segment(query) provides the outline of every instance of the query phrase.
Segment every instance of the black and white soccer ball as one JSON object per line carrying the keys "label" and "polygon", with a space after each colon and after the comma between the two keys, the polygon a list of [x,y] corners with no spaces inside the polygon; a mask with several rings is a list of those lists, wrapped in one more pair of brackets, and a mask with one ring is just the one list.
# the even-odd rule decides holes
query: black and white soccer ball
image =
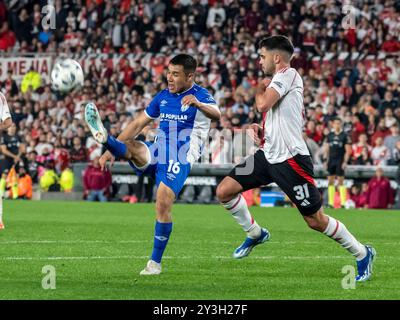
{"label": "black and white soccer ball", "polygon": [[82,68],[80,64],[75,60],[68,58],[61,60],[57,61],[54,66],[51,73],[51,83],[53,90],[63,93],[67,93],[75,89],[83,86],[84,80],[84,76]]}

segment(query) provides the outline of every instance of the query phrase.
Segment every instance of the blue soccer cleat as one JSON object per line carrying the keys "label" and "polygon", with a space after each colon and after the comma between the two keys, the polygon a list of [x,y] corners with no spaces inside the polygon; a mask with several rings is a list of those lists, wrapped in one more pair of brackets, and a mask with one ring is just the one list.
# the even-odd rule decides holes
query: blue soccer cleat
{"label": "blue soccer cleat", "polygon": [[270,236],[270,234],[267,229],[261,228],[261,233],[259,237],[260,238],[254,239],[247,237],[240,247],[239,247],[234,251],[233,256],[234,258],[239,259],[248,256],[253,248],[257,245],[261,244],[269,240]]}
{"label": "blue soccer cleat", "polygon": [[366,245],[367,253],[366,257],[363,259],[359,261],[357,261],[357,265],[358,273],[355,279],[357,283],[358,282],[362,282],[366,281],[370,279],[372,275],[373,263],[376,255],[376,251],[373,247],[369,246]]}
{"label": "blue soccer cleat", "polygon": [[90,102],[86,105],[85,110],[85,120],[94,138],[98,143],[103,144],[107,141],[107,136],[108,136],[107,132],[102,123],[100,115],[95,104],[91,102]]}

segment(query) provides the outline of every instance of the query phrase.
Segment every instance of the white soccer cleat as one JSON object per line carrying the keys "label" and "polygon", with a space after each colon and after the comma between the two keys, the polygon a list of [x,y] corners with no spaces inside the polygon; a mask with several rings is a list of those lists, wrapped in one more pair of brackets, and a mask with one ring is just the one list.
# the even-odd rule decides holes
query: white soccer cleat
{"label": "white soccer cleat", "polygon": [[104,127],[102,123],[100,115],[97,108],[94,103],[90,102],[86,105],[85,110],[85,120],[94,138],[98,143],[102,144],[106,143],[108,135],[107,131]]}
{"label": "white soccer cleat", "polygon": [[140,275],[156,275],[160,274],[162,270],[161,265],[161,263],[158,263],[152,260],[149,260],[145,269],[143,269],[140,273]]}

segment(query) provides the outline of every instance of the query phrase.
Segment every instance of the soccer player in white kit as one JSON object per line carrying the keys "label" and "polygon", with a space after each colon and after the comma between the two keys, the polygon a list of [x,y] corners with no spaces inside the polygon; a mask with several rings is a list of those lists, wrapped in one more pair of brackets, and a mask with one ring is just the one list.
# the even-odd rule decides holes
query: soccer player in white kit
{"label": "soccer player in white kit", "polygon": [[302,136],[304,121],[303,88],[303,82],[300,75],[295,69],[290,67],[290,62],[294,49],[292,44],[286,36],[272,36],[261,40],[259,45],[260,61],[260,66],[267,77],[273,77],[258,85],[255,100],[257,110],[263,114],[263,122],[262,127],[254,126],[254,140],[258,140],[259,129],[263,129],[260,146],[255,154],[246,158],[244,162],[236,166],[221,182],[217,188],[217,197],[222,204],[230,213],[247,234],[245,241],[234,251],[233,258],[242,258],[247,256],[256,245],[266,242],[270,236],[268,230],[260,227],[251,215],[241,192],[275,182],[287,195],[299,210],[309,227],[328,236],[337,242],[356,258],[358,273],[355,281],[366,281],[371,277],[373,261],[376,253],[373,247],[361,244],[347,229],[343,223],[323,213],[321,196],[314,182],[313,164],[305,142]]}
{"label": "soccer player in white kit", "polygon": [[[0,126],[0,133],[5,130],[9,128],[12,124],[11,114],[5,97],[3,93],[0,92],[0,121],[1,119]],[[1,196],[0,198],[0,230],[2,230],[6,227],[4,227],[3,219],[3,200]]]}

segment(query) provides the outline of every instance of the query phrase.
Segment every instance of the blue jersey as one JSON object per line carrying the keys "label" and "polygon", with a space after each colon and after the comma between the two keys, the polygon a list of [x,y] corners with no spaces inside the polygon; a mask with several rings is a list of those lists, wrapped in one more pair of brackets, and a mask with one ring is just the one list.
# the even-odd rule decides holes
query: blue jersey
{"label": "blue jersey", "polygon": [[201,155],[202,148],[208,136],[211,120],[204,115],[197,107],[192,106],[182,105],[181,101],[184,96],[189,95],[194,95],[198,101],[218,108],[214,99],[208,90],[196,84],[194,84],[191,88],[184,92],[180,93],[170,93],[167,88],[157,94],[144,111],[148,117],[155,119],[159,118],[160,123],[159,128],[159,133],[156,140],[158,145],[166,148],[166,160],[184,155],[187,161],[191,164],[198,160]]}

